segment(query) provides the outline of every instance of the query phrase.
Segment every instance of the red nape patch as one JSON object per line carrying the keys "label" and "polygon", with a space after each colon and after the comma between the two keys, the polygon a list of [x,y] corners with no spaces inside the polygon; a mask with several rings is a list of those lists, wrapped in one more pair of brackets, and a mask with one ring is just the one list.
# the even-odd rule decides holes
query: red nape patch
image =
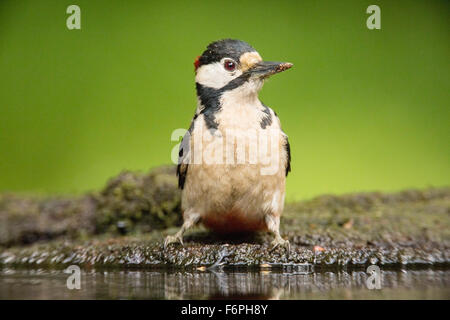
{"label": "red nape patch", "polygon": [[199,56],[195,59],[194,63],[195,71],[197,70],[200,65],[200,56]]}

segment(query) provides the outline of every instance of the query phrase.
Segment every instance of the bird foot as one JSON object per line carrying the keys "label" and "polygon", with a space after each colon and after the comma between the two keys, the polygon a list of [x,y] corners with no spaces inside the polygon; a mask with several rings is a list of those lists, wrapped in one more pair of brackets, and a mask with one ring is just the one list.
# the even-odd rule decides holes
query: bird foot
{"label": "bird foot", "polygon": [[289,255],[290,249],[290,245],[289,241],[284,239],[280,237],[277,237],[271,242],[272,248],[269,250],[272,251],[281,246],[282,248],[283,246],[286,250],[288,255]]}
{"label": "bird foot", "polygon": [[183,240],[181,235],[177,234],[176,234],[172,236],[170,235],[165,238],[164,245],[164,249],[166,249],[170,244],[174,244],[179,243],[183,246],[184,246]]}

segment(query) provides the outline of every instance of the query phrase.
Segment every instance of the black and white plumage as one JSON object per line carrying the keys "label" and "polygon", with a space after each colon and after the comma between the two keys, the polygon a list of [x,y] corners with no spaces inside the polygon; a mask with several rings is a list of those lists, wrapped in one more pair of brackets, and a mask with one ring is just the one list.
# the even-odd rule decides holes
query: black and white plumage
{"label": "black and white plumage", "polygon": [[290,167],[290,145],[287,137],[281,129],[280,120],[274,111],[259,100],[258,93],[267,77],[290,68],[293,64],[276,62],[264,62],[256,50],[248,44],[239,40],[226,39],[211,43],[195,63],[198,106],[189,128],[181,143],[177,171],[179,186],[182,190],[182,205],[184,224],[177,234],[166,238],[165,245],[182,240],[184,231],[200,221],[209,228],[217,232],[228,233],[267,230],[275,234],[274,246],[280,245],[289,246],[288,241],[281,238],[279,231],[279,221],[284,207],[285,183]]}

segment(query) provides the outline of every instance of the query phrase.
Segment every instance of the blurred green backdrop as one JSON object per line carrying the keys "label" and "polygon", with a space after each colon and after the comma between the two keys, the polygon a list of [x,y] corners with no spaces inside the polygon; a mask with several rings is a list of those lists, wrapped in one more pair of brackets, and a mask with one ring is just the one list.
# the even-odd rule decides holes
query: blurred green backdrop
{"label": "blurred green backdrop", "polygon": [[[96,1],[92,0],[46,1],[0,0],[0,191],[16,191],[52,193],[76,193],[101,187],[107,179],[124,169],[143,170],[170,162],[170,151],[176,143],[170,141],[171,131],[188,126],[196,106],[193,62],[210,41],[230,37],[249,41],[266,59],[289,61],[295,64],[294,69],[275,77],[266,84],[261,94],[262,101],[276,110],[291,141],[293,170],[288,179],[287,200],[306,198],[319,194],[448,185],[450,181],[450,154],[449,141],[450,1],[223,1],[219,2],[179,1]],[[66,6],[76,3],[81,7],[82,30],[69,31],[66,27]],[[381,7],[381,30],[368,30],[366,8],[375,3]]]}

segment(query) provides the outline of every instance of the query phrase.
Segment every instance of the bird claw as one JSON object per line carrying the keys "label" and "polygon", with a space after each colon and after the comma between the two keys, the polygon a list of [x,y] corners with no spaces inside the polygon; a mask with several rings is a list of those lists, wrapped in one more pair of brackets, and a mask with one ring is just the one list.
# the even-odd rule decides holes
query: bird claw
{"label": "bird claw", "polygon": [[182,245],[180,246],[184,246],[183,240],[181,235],[176,235],[172,236],[170,235],[166,237],[164,243],[164,249],[166,249],[170,244],[174,244],[179,243]]}
{"label": "bird claw", "polygon": [[289,241],[284,239],[280,237],[278,238],[276,238],[271,242],[272,248],[269,250],[272,251],[279,247],[280,246],[285,248],[286,250],[288,255],[289,255],[290,249],[290,245]]}

